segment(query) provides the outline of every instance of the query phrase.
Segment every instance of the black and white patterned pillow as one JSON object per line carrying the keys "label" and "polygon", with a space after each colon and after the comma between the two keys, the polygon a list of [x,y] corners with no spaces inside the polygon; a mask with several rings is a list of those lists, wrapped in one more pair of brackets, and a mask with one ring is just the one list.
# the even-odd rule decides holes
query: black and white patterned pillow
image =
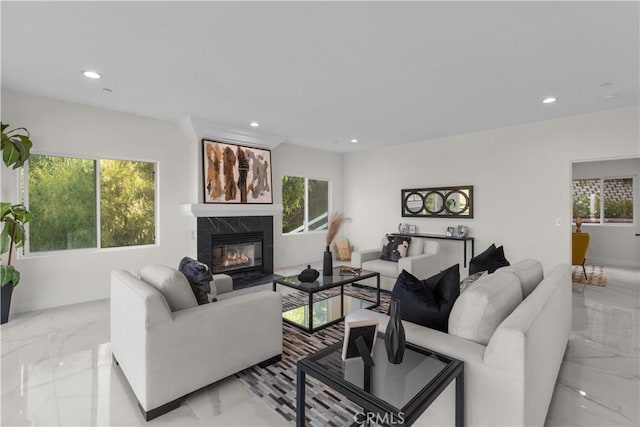
{"label": "black and white patterned pillow", "polygon": [[485,270],[486,271],[481,271],[473,274],[463,279],[460,283],[460,293],[461,293],[467,289],[477,280],[481,277],[489,273]]}
{"label": "black and white patterned pillow", "polygon": [[403,236],[395,236],[385,235],[381,252],[380,259],[388,261],[398,262],[399,259],[407,256],[411,239],[411,237]]}

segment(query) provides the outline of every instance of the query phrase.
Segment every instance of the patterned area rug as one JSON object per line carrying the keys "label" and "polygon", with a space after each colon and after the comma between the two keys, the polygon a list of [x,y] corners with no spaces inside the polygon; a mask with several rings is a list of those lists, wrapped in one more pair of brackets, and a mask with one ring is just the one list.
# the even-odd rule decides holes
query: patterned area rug
{"label": "patterned area rug", "polygon": [[572,281],[574,283],[584,284],[604,287],[606,284],[606,274],[603,266],[585,265],[587,276],[586,280],[585,278],[583,270],[581,266],[573,266]]}
{"label": "patterned area rug", "polygon": [[[283,322],[283,352],[281,361],[263,369],[257,366],[245,370],[237,374],[238,378],[246,384],[271,407],[293,425],[296,418],[296,365],[297,361],[334,343],[341,341],[344,335],[343,321],[311,334]],[[307,375],[306,382],[306,426],[332,426],[339,427],[351,424],[354,420],[354,415],[360,411],[359,407],[328,387]],[[307,300],[307,294],[297,292],[289,295],[283,295],[283,311],[302,304]],[[375,300],[375,291],[367,288],[345,286],[345,295],[359,296],[371,300]],[[387,312],[390,298],[388,293],[381,292],[381,304],[375,311]],[[340,294],[338,288],[316,294],[314,299],[318,300],[329,295]]]}

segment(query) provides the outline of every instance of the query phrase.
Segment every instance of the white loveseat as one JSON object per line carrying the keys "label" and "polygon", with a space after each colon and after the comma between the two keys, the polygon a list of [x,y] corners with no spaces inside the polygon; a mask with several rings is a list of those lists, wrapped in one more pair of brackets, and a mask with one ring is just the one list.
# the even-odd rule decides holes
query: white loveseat
{"label": "white loveseat", "polygon": [[422,278],[429,277],[439,272],[441,268],[441,262],[439,250],[439,243],[432,240],[416,237],[412,237],[406,257],[400,258],[398,262],[388,261],[380,259],[381,251],[382,247],[375,249],[356,251],[352,253],[351,266],[380,273],[380,288],[386,290],[392,290],[398,276],[403,269],[417,277]]}
{"label": "white loveseat", "polygon": [[[461,294],[454,305],[449,320],[449,334],[403,320],[407,341],[458,359],[464,362],[465,426],[543,426],[568,340],[571,324],[571,268],[567,265],[557,265],[543,280],[542,267],[538,261],[527,260],[482,277]],[[433,403],[417,421],[415,425],[442,426],[454,426],[455,412],[455,384],[451,384]],[[386,328],[388,316],[368,310],[361,310],[348,315],[345,321],[378,318],[382,332]]]}
{"label": "white loveseat", "polygon": [[218,301],[210,304],[198,305],[185,277],[176,270],[161,266],[148,266],[139,271],[141,279],[124,270],[113,271],[111,275],[111,344],[114,359],[120,366],[138,400],[140,408],[147,421],[179,406],[179,398],[255,364],[267,364],[280,360],[282,349],[282,310],[280,293],[264,291],[237,296],[228,293],[221,295],[226,289],[218,289]]}

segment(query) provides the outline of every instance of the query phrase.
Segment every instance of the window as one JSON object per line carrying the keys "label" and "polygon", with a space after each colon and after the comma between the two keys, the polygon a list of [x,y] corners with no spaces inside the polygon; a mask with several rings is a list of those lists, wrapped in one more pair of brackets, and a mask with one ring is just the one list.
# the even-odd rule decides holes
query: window
{"label": "window", "polygon": [[28,252],[33,253],[49,251],[90,248],[106,248],[155,244],[155,164],[147,162],[97,159],[87,159],[35,154],[30,157],[26,171],[25,199],[33,216],[29,225]]}
{"label": "window", "polygon": [[329,208],[328,204],[329,196],[329,185],[328,181],[300,177],[288,176],[284,176],[282,183],[283,213],[283,234],[295,234],[303,232],[326,229],[328,224],[328,216]]}
{"label": "window", "polygon": [[604,223],[633,223],[633,178],[616,178],[612,179],[603,179],[604,199]]}
{"label": "window", "polygon": [[576,180],[573,180],[573,216],[574,224],[576,218],[581,217],[584,223],[600,223],[600,194],[601,184],[600,179],[580,179]]}
{"label": "window", "polygon": [[578,217],[582,218],[583,223],[598,224],[632,224],[634,216],[633,210],[634,202],[634,178],[629,177],[609,178],[579,179],[573,180],[573,221]]}

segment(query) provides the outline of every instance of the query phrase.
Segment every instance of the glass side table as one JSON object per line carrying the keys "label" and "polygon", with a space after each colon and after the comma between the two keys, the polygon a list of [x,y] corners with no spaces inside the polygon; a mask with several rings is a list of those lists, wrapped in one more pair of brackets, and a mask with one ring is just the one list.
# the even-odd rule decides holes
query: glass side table
{"label": "glass side table", "polygon": [[379,334],[373,352],[374,366],[366,367],[360,357],[342,361],[342,342],[334,344],[299,361],[297,365],[297,407],[296,426],[303,427],[305,422],[305,375],[310,375],[343,395],[364,409],[364,413],[356,415],[352,426],[372,423],[393,426],[408,426],[413,424],[418,418],[452,381],[456,381],[455,426],[462,427],[464,423],[464,362],[431,351],[413,344],[407,343],[402,364],[395,365],[388,362],[384,343],[383,334]]}

